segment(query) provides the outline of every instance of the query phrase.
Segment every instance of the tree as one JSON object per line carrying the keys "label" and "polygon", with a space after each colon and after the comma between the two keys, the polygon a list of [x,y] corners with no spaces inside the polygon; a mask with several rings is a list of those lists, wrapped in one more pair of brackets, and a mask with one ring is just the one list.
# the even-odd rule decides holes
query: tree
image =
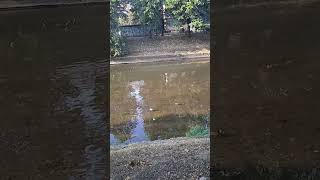
{"label": "tree", "polygon": [[125,54],[125,48],[126,46],[124,37],[121,36],[121,32],[119,28],[120,17],[121,18],[127,18],[127,15],[125,7],[126,7],[127,1],[128,0],[111,0],[110,9],[110,47],[111,51],[110,52],[111,56],[115,57],[116,56],[120,56]]}
{"label": "tree", "polygon": [[197,29],[203,28],[204,24],[209,21],[209,12],[210,4],[208,0],[166,0],[165,3],[166,7],[166,11],[168,12],[183,25],[186,24],[188,28],[188,32],[190,36],[191,33],[190,26],[191,22],[195,27]]}
{"label": "tree", "polygon": [[163,18],[163,11],[162,6],[164,2],[164,0],[133,0],[129,2],[132,7],[132,9],[135,19],[142,24],[146,25],[150,28],[149,31],[151,35],[154,32],[158,33],[159,29],[161,32],[162,36],[164,31]]}

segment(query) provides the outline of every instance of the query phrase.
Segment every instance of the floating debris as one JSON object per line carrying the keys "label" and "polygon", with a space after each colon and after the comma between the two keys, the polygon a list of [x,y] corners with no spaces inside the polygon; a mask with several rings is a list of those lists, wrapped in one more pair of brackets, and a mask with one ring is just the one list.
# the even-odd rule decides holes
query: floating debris
{"label": "floating debris", "polygon": [[154,111],[158,111],[158,110],[151,108],[149,108],[149,111],[152,111],[150,112]]}

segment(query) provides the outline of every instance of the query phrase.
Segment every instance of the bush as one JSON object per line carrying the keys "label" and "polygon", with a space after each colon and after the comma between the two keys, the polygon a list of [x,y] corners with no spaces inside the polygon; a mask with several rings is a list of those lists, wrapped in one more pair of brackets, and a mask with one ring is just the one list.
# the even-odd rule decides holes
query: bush
{"label": "bush", "polygon": [[205,137],[209,135],[209,131],[207,127],[203,126],[195,125],[197,126],[192,127],[186,134],[187,137]]}
{"label": "bush", "polygon": [[122,56],[126,54],[127,53],[126,48],[126,42],[124,37],[119,33],[121,31],[114,30],[111,32],[110,45],[111,52],[110,52],[112,57]]}
{"label": "bush", "polygon": [[193,28],[195,32],[208,31],[210,31],[210,24],[208,24],[204,23],[204,21],[198,18],[197,19],[193,19],[191,23],[191,27]]}

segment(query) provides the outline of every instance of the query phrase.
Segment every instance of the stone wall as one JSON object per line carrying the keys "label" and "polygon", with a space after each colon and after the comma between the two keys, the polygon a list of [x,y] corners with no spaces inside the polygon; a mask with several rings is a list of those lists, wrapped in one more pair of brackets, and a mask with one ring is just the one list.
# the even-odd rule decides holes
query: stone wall
{"label": "stone wall", "polygon": [[147,26],[139,25],[128,25],[126,26],[120,26],[121,32],[123,36],[128,37],[140,37],[149,35],[149,30],[151,29]]}

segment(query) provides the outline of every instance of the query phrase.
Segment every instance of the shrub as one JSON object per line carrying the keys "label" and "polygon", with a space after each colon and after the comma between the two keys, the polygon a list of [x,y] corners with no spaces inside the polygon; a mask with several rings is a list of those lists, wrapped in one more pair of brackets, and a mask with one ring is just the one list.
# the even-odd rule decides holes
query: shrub
{"label": "shrub", "polygon": [[110,45],[111,52],[110,52],[112,57],[122,56],[126,54],[126,44],[125,39],[119,32],[121,31],[114,30],[111,32]]}
{"label": "shrub", "polygon": [[195,125],[197,126],[193,126],[186,134],[187,137],[205,137],[209,135],[209,131],[207,127],[203,126]]}

